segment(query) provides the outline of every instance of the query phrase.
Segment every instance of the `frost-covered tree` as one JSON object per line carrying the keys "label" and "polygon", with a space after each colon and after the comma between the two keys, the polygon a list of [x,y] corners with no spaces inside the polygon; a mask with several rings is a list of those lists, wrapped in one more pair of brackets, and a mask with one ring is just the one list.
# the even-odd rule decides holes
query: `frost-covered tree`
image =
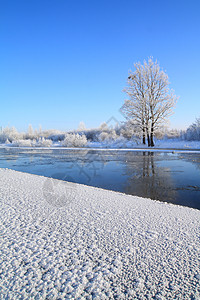
{"label": "frost-covered tree", "polygon": [[32,136],[34,131],[33,132],[33,128],[31,124],[29,124],[28,129],[28,133],[31,137]]}
{"label": "frost-covered tree", "polygon": [[82,131],[86,130],[86,127],[84,122],[82,120],[79,124],[78,129],[78,131]]}
{"label": "frost-covered tree", "polygon": [[121,109],[127,119],[131,120],[141,129],[143,142],[145,145],[146,136],[148,141],[148,146],[154,146],[154,138],[155,130],[159,128],[167,119],[173,112],[173,109],[177,100],[177,98],[174,94],[172,90],[169,89],[169,84],[168,75],[162,70],[160,68],[159,64],[151,58],[149,58],[148,61],[144,61],[143,65],[139,62],[134,64],[135,70],[134,72],[130,71],[128,79],[128,85],[124,90],[130,99],[126,99]]}
{"label": "frost-covered tree", "polygon": [[191,125],[189,127],[186,131],[186,134],[185,135],[187,140],[200,140],[200,117],[198,118],[197,118],[195,122]]}
{"label": "frost-covered tree", "polygon": [[180,138],[181,134],[180,130],[176,129],[169,129],[171,130],[166,130],[165,135],[166,138],[171,139],[175,139]]}
{"label": "frost-covered tree", "polygon": [[99,130],[103,132],[105,132],[109,131],[109,130],[108,126],[106,122],[104,122],[99,126]]}
{"label": "frost-covered tree", "polygon": [[125,102],[121,109],[121,110],[125,115],[128,120],[131,120],[134,125],[138,126],[138,127],[142,132],[143,144],[145,144],[145,134],[148,127],[146,123],[147,119],[146,115],[148,114],[145,96],[144,78],[142,67],[140,63],[138,63],[134,65],[135,67],[135,71],[133,74],[130,70],[130,73],[128,79],[128,86],[124,90],[127,94],[129,98],[129,99],[125,100]]}
{"label": "frost-covered tree", "polygon": [[38,133],[40,137],[42,133],[42,127],[43,126],[39,125]]}
{"label": "frost-covered tree", "polygon": [[0,134],[0,143],[3,143],[7,142],[5,143],[11,142],[18,139],[23,137],[23,134],[18,133],[17,129],[14,127],[5,127]]}
{"label": "frost-covered tree", "polygon": [[131,139],[139,139],[141,135],[141,132],[137,125],[133,120],[129,120],[127,121],[123,124],[122,125],[120,129],[120,135],[121,135],[125,138],[130,140]]}
{"label": "frost-covered tree", "polygon": [[120,137],[117,135],[115,130],[113,129],[108,132],[104,131],[103,131],[100,133],[99,138],[100,141],[114,141],[118,138]]}

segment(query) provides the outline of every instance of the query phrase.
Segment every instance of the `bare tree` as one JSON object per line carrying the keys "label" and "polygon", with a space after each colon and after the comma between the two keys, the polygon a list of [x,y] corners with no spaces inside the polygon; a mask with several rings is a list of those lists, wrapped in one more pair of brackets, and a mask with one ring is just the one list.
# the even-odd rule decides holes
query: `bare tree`
{"label": "bare tree", "polygon": [[152,58],[149,58],[147,62],[145,60],[143,66],[140,62],[135,64],[134,63],[135,70],[134,72],[130,71],[128,79],[128,86],[124,90],[129,97],[124,103],[121,109],[127,119],[132,119],[135,123],[140,128],[142,133],[143,143],[145,144],[146,136],[148,141],[148,146],[154,146],[154,134],[156,129],[166,121],[169,116],[173,113],[173,109],[177,100],[177,98],[174,94],[172,90],[169,89],[169,82],[167,74],[162,70],[161,70],[157,61],[154,62]]}

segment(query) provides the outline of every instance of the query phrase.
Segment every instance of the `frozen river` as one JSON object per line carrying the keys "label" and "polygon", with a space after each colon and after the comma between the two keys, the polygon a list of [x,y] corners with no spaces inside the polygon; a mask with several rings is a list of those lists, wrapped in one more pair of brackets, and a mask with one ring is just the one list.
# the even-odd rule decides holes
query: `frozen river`
{"label": "frozen river", "polygon": [[2,148],[0,151],[0,168],[8,168],[19,171],[75,182],[129,194],[196,208],[200,210],[200,153],[190,152],[192,153],[182,152],[157,152],[135,151],[123,151],[111,150],[107,151],[84,149],[80,150],[74,149],[30,149]]}

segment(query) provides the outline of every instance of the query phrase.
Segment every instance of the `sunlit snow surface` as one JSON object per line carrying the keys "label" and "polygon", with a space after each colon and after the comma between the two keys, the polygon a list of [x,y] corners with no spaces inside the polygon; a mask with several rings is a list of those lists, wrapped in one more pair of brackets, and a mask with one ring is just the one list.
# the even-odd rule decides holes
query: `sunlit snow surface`
{"label": "sunlit snow surface", "polygon": [[1,201],[0,224],[0,299],[200,299],[200,211],[193,209],[164,203],[81,185],[14,171],[10,170],[0,169],[0,197]]}

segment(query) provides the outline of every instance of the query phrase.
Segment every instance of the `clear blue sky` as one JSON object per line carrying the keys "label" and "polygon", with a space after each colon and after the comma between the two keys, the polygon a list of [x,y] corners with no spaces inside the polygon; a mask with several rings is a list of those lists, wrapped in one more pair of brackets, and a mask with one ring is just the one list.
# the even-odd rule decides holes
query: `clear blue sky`
{"label": "clear blue sky", "polygon": [[126,96],[121,90],[125,87],[129,69],[133,69],[133,64],[138,61],[142,61],[150,56],[157,60],[169,76],[171,86],[180,97],[171,121],[171,128],[185,128],[191,124],[200,113],[200,0],[174,0],[170,1],[152,0],[142,0],[138,1],[130,0],[90,0],[73,0],[0,0],[0,99],[1,103],[0,118],[0,126],[14,126],[19,130],[26,130],[30,123],[35,128],[41,124],[43,129],[58,129],[65,130],[77,128],[80,121],[84,121],[88,128],[97,126],[113,116],[119,120],[124,120],[118,111]]}

